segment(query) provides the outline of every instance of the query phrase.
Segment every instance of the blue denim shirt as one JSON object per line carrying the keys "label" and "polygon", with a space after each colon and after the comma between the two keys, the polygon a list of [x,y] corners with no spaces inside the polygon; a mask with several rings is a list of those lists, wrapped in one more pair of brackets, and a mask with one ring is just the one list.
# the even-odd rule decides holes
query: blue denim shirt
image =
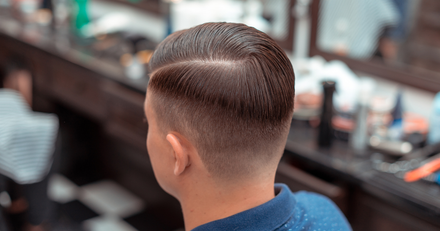
{"label": "blue denim shirt", "polygon": [[352,230],[345,217],[334,203],[327,198],[321,195],[309,192],[301,191],[293,194],[285,184],[275,184],[275,191],[277,194],[273,199],[261,205],[226,218],[210,222],[195,228],[193,231],[218,231],[222,230],[235,231],[255,231],[259,230],[294,231],[320,230],[325,231],[345,231]]}

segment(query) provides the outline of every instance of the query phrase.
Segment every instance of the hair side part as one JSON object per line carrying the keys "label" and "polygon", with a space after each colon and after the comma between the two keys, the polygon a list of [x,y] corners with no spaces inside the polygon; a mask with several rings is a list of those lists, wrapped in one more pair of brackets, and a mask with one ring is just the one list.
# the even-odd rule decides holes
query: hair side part
{"label": "hair side part", "polygon": [[153,106],[163,132],[175,131],[184,135],[195,145],[204,164],[214,177],[228,178],[252,174],[267,163],[277,163],[281,157],[290,125],[294,104],[294,72],[290,61],[283,50],[266,34],[244,24],[228,23],[207,23],[185,30],[176,32],[166,38],[156,49],[150,61],[151,76],[148,88],[153,94]]}

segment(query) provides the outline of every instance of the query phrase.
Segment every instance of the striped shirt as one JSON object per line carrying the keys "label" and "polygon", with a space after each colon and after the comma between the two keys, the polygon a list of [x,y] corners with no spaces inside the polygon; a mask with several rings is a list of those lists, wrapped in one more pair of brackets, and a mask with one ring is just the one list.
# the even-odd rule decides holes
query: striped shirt
{"label": "striped shirt", "polygon": [[58,119],[56,115],[50,114],[33,112],[19,93],[13,90],[5,89],[0,89],[0,173],[12,179],[19,184],[26,184],[35,183],[41,181],[48,172],[51,166],[52,160],[58,128]]}

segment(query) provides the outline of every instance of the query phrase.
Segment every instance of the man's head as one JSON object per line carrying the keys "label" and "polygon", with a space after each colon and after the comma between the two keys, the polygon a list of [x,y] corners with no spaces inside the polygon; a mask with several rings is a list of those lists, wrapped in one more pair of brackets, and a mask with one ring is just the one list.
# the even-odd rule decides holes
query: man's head
{"label": "man's head", "polygon": [[25,62],[22,58],[18,57],[12,57],[6,62],[0,64],[0,89],[3,88],[11,89],[20,92],[25,99],[30,106],[32,103],[32,80],[30,72]]}
{"label": "man's head", "polygon": [[[173,195],[172,177],[185,173],[198,159],[214,181],[238,181],[275,171],[282,154],[290,125],[294,101],[294,72],[289,60],[281,48],[267,35],[255,29],[242,24],[226,23],[208,23],[192,28],[174,33],[166,38],[156,49],[150,61],[151,76],[147,92],[146,105],[146,114],[150,125],[147,146],[156,176],[163,187]],[[179,164],[179,151],[190,153]],[[174,161],[172,174],[163,168]],[[170,158],[167,153],[175,153]]]}

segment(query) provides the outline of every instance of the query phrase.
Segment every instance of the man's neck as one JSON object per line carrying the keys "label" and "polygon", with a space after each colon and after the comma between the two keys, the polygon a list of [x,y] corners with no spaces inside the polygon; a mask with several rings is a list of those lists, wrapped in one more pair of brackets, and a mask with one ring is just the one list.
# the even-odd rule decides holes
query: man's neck
{"label": "man's neck", "polygon": [[212,184],[210,185],[205,184],[199,187],[193,187],[191,191],[186,194],[181,196],[180,200],[185,222],[185,230],[189,231],[203,224],[231,216],[240,212],[253,208],[275,198],[274,185],[274,181],[272,177],[271,179],[261,181],[257,183],[247,181],[242,184],[233,186],[221,186]]}

